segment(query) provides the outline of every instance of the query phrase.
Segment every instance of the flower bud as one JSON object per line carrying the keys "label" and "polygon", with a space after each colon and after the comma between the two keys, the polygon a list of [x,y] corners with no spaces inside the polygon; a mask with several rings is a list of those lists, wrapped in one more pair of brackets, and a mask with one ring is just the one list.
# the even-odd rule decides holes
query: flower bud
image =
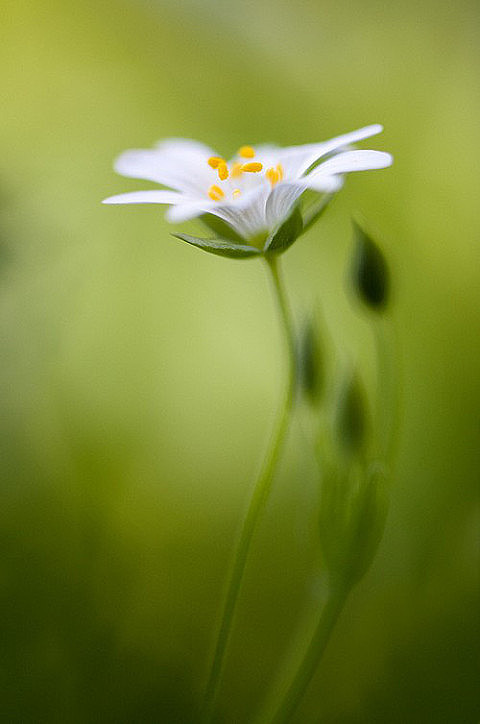
{"label": "flower bud", "polygon": [[351,375],[345,382],[339,396],[336,418],[336,424],[335,428],[338,442],[342,451],[349,455],[361,452],[365,446],[367,421],[365,396],[359,378],[355,375]]}
{"label": "flower bud", "polygon": [[389,273],[386,261],[382,252],[376,242],[354,221],[354,231],[356,247],[355,249],[351,276],[354,289],[360,300],[372,310],[380,312],[387,306],[389,294]]}
{"label": "flower bud", "polygon": [[324,360],[317,326],[314,318],[308,318],[305,322],[299,341],[297,351],[298,379],[300,391],[307,399],[312,404],[316,403],[320,398],[324,389],[325,379]]}

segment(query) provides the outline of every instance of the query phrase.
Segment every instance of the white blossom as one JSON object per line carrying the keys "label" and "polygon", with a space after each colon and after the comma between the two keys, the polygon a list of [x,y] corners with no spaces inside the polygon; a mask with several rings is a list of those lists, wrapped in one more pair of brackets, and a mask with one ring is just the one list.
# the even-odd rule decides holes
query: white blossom
{"label": "white blossom", "polygon": [[322,193],[334,193],[342,187],[344,173],[383,168],[392,164],[392,155],[381,151],[352,149],[349,145],[381,132],[382,126],[375,124],[334,138],[325,142],[281,148],[273,145],[243,146],[229,162],[214,150],[199,142],[186,139],[168,139],[147,150],[129,150],[121,154],[115,164],[115,169],[120,175],[152,181],[168,188],[125,193],[105,199],[106,204],[158,203],[169,205],[166,218],[172,222],[182,222],[207,213],[215,215],[231,226],[237,234],[247,241],[264,233],[268,234],[286,218],[301,195],[308,189]]}

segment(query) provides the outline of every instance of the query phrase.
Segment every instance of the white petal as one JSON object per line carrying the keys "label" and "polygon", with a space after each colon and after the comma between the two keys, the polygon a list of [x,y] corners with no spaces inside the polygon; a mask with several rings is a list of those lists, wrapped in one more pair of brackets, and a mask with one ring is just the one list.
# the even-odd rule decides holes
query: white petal
{"label": "white petal", "polygon": [[316,167],[306,178],[315,178],[323,175],[330,176],[336,174],[365,170],[384,168],[390,166],[394,160],[390,154],[384,152],[372,150],[355,150],[338,154]]}
{"label": "white petal", "polygon": [[315,191],[323,193],[333,193],[338,191],[342,188],[344,181],[342,176],[333,176],[321,175],[315,176],[312,174],[306,175],[308,176],[303,177],[295,182],[294,183]]}
{"label": "white petal", "polygon": [[105,199],[101,203],[108,204],[128,204],[149,203],[172,204],[177,204],[181,202],[185,199],[184,195],[173,191],[161,190],[147,190],[145,191],[137,191],[113,196]]}
{"label": "white petal", "polygon": [[178,190],[196,194],[204,191],[216,179],[215,172],[208,165],[208,158],[216,153],[207,146],[187,139],[170,139],[159,144],[153,149],[135,149],[124,152],[115,162],[115,169],[119,174],[129,177],[147,179]]}
{"label": "white petal", "polygon": [[248,239],[267,228],[265,216],[265,202],[269,192],[269,187],[265,184],[247,192],[234,202],[209,202],[208,200],[183,203],[169,209],[167,213],[167,219],[173,222],[185,221],[206,213],[210,213],[220,218],[231,226],[239,234],[244,238]]}
{"label": "white petal", "polygon": [[300,184],[278,183],[270,193],[266,203],[266,219],[268,228],[272,229],[279,225],[288,215],[296,201],[307,188],[306,184]]}
{"label": "white petal", "polygon": [[380,124],[374,124],[336,137],[324,142],[299,146],[287,147],[280,152],[279,159],[284,168],[285,174],[288,179],[297,178],[307,171],[310,166],[323,156],[342,148],[347,145],[354,143],[382,132],[383,128]]}
{"label": "white petal", "polygon": [[185,202],[173,206],[167,211],[166,216],[167,220],[174,223],[177,223],[189,220],[205,213],[213,213],[212,210],[218,202],[210,202],[206,200],[202,201],[191,201],[185,200]]}
{"label": "white petal", "polygon": [[155,148],[159,151],[165,154],[179,159],[183,158],[185,162],[195,162],[203,158],[207,158],[218,155],[212,148],[198,141],[192,139],[178,138],[169,138],[156,143]]}

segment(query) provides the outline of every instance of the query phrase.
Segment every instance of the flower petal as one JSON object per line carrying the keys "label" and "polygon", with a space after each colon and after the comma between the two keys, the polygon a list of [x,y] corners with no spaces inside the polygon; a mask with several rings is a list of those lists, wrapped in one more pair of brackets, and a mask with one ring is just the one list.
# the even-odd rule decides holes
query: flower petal
{"label": "flower petal", "polygon": [[273,189],[269,195],[266,204],[265,214],[268,228],[273,229],[281,223],[289,214],[296,201],[307,188],[305,184],[278,183]]}
{"label": "flower petal", "polygon": [[170,139],[160,143],[153,149],[135,149],[126,151],[118,157],[115,163],[115,169],[119,174],[129,177],[146,179],[186,192],[197,194],[214,182],[215,172],[207,165],[208,158],[216,153],[203,144],[187,139]]}
{"label": "flower petal", "polygon": [[174,223],[178,223],[192,219],[205,213],[214,213],[214,209],[218,206],[218,202],[205,200],[189,200],[184,196],[182,203],[177,204],[169,209],[166,214],[167,220]]}
{"label": "flower petal", "polygon": [[319,143],[288,147],[281,150],[279,156],[279,162],[284,166],[285,174],[288,179],[297,178],[307,171],[310,166],[323,156],[342,148],[347,145],[354,143],[382,132],[383,128],[380,124],[374,124],[333,138],[327,141]]}
{"label": "flower petal", "polygon": [[148,190],[144,191],[138,191],[116,195],[103,200],[102,203],[107,204],[128,204],[149,203],[172,204],[177,204],[185,199],[184,195],[173,191],[163,190]]}
{"label": "flower petal", "polygon": [[180,222],[208,213],[215,215],[230,225],[240,236],[247,239],[267,229],[265,214],[265,202],[271,189],[263,184],[247,192],[233,203],[211,202],[207,200],[201,201],[192,200],[175,206],[169,209],[167,213],[167,220],[174,222]]}
{"label": "flower petal", "polygon": [[336,174],[365,170],[384,168],[389,166],[393,163],[393,159],[391,155],[384,152],[372,150],[353,150],[338,154],[318,166],[309,174],[305,178],[315,177],[324,175],[329,176]]}

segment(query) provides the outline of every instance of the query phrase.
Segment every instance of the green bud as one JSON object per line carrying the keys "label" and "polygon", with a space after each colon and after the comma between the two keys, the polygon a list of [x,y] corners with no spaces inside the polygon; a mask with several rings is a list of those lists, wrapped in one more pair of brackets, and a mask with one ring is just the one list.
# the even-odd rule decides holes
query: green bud
{"label": "green bud", "polygon": [[365,396],[360,381],[357,376],[351,375],[347,379],[342,388],[338,402],[335,428],[338,441],[341,448],[346,454],[351,455],[361,452],[365,448],[367,420]]}
{"label": "green bud", "polygon": [[366,467],[360,464],[353,465],[348,468],[330,468],[323,480],[319,522],[320,538],[326,565],[332,581],[347,588],[351,587],[363,577],[372,563],[382,537],[386,518],[386,474],[380,463],[375,462]]}
{"label": "green bud", "polygon": [[353,286],[360,300],[370,308],[378,312],[382,311],[388,303],[389,291],[389,273],[386,261],[382,252],[376,243],[355,221],[354,230],[356,246],[354,256],[352,271],[352,278]]}
{"label": "green bud", "polygon": [[318,401],[322,394],[324,387],[324,361],[317,326],[314,319],[310,318],[305,323],[298,344],[297,354],[298,374],[298,379],[300,390],[312,404]]}

